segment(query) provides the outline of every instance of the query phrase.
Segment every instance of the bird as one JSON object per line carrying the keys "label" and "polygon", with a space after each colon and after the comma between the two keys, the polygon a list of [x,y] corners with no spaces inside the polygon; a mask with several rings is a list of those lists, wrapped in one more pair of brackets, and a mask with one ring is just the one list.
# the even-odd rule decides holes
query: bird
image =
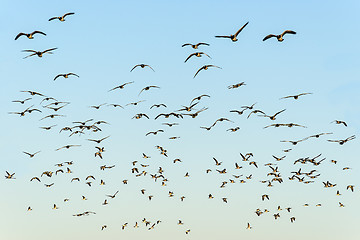
{"label": "bird", "polygon": [[99,144],[104,140],[110,137],[111,136],[106,136],[108,137],[105,137],[101,139],[98,140],[94,139],[87,139],[88,141],[92,141],[97,143],[98,144]]}
{"label": "bird", "polygon": [[65,17],[70,15],[74,15],[76,13],[70,12],[69,13],[65,13],[63,16],[57,17],[53,17],[48,20],[49,21],[51,21],[57,19],[62,22],[66,21],[65,20]]}
{"label": "bird", "polygon": [[41,31],[34,31],[30,33],[26,33],[20,32],[15,38],[16,41],[19,37],[24,36],[25,36],[29,39],[33,39],[35,37],[32,37],[36,34],[41,34],[45,36],[47,35],[43,32]]}
{"label": "bird", "polygon": [[238,41],[237,37],[240,32],[247,26],[249,22],[245,23],[234,35],[226,36],[214,36],[217,38],[229,38],[233,41],[231,42],[235,42]]}
{"label": "bird", "polygon": [[336,122],[334,123],[338,124],[342,124],[346,127],[347,127],[347,123],[343,121],[339,120],[335,120],[330,123]]}
{"label": "bird", "polygon": [[226,88],[231,89],[235,89],[240,87],[246,85],[245,82],[241,82],[236,84],[230,85]]}
{"label": "bird", "polygon": [[38,151],[32,154],[27,152],[23,152],[25,151],[22,152],[30,156],[30,158],[32,158],[37,154],[41,152],[42,151]]}
{"label": "bird", "polygon": [[250,223],[247,223],[247,225],[246,229],[252,229],[252,226],[251,228]]}
{"label": "bird", "polygon": [[308,138],[313,138],[311,137],[318,138],[323,135],[334,134],[332,133],[319,133],[321,134],[317,134],[309,136]]}
{"label": "bird", "polygon": [[147,91],[152,88],[161,88],[157,86],[148,86],[144,88],[143,88],[138,95],[139,97],[140,95],[143,91]]}
{"label": "bird", "polygon": [[33,91],[19,91],[22,92],[26,92],[33,96],[37,95],[40,96],[45,96],[43,94]]}
{"label": "bird", "polygon": [[14,177],[15,173],[10,174],[7,170],[6,172],[7,176],[6,174],[5,177],[7,179],[16,179]]}
{"label": "bird", "polygon": [[89,107],[92,108],[99,110],[97,109],[101,109],[99,108],[103,106],[107,104],[106,103],[103,103],[99,105],[93,105]]}
{"label": "bird", "polygon": [[354,189],[354,186],[353,185],[349,185],[345,188],[348,190],[349,188],[353,193]]}
{"label": "bird", "polygon": [[16,103],[20,103],[23,104],[27,101],[31,100],[33,98],[27,98],[23,100],[13,100],[12,102]]}
{"label": "bird", "polygon": [[192,102],[191,100],[190,105],[195,101],[197,100],[198,101],[202,100],[201,99],[201,98],[206,97],[210,98],[210,96],[206,94],[203,94],[199,96],[192,99]]}
{"label": "bird", "polygon": [[157,135],[157,133],[162,132],[164,132],[164,130],[160,129],[156,131],[152,131],[145,134],[147,135],[144,136],[148,136],[150,134]]}
{"label": "bird", "polygon": [[211,57],[207,54],[203,52],[197,52],[190,54],[186,59],[184,62],[185,63],[193,56],[198,57],[202,57],[202,55],[205,55],[211,59]]}
{"label": "bird", "polygon": [[226,130],[228,131],[235,132],[239,130],[241,128],[239,127],[234,127],[236,128],[230,128]]}
{"label": "bird", "polygon": [[72,75],[78,77],[79,79],[79,76],[77,74],[73,73],[69,72],[71,73],[61,74],[59,74],[54,78],[54,82],[58,77],[62,77],[67,78]]}
{"label": "bird", "polygon": [[155,72],[153,68],[150,66],[146,64],[138,64],[134,66],[130,71],[131,73],[135,68],[139,67],[143,68],[148,67],[154,71]]}
{"label": "bird", "polygon": [[291,30],[285,30],[282,34],[278,35],[276,35],[270,34],[264,37],[263,41],[264,41],[270,38],[275,37],[276,37],[279,42],[285,41],[284,40],[283,38],[285,34],[296,34],[296,32]]}
{"label": "bird", "polygon": [[40,182],[42,181],[37,177],[32,177],[30,180],[31,181],[36,180]]}
{"label": "bird", "polygon": [[166,125],[170,127],[177,125],[180,125],[177,123],[162,123],[162,125]]}
{"label": "bird", "polygon": [[195,74],[193,78],[195,78],[197,75],[201,70],[208,70],[209,67],[214,67],[222,69],[223,68],[213,65],[205,65],[200,68],[198,70]]}
{"label": "bird", "polygon": [[270,120],[276,120],[276,116],[281,113],[285,111],[287,109],[284,109],[280,111],[271,116],[269,115],[267,115],[265,114],[261,116],[265,117],[269,117]]}
{"label": "bird", "polygon": [[189,46],[190,46],[194,49],[199,49],[197,48],[201,45],[210,46],[210,44],[201,42],[196,44],[187,43],[183,44],[182,47]]}
{"label": "bird", "polygon": [[332,142],[336,142],[340,144],[341,145],[342,145],[347,142],[356,138],[356,136],[354,135],[351,136],[345,139],[341,140],[328,140],[326,141]]}
{"label": "bird", "polygon": [[155,104],[151,106],[150,109],[152,109],[153,107],[160,108],[158,107],[163,107],[167,108],[168,107],[164,104]]}
{"label": "bird", "polygon": [[262,195],[262,201],[266,200],[265,199],[265,197],[268,201],[269,200],[269,196],[267,194],[263,194],[265,195]]}
{"label": "bird", "polygon": [[22,52],[31,52],[33,53],[25,57],[24,58],[24,59],[32,56],[37,55],[38,57],[42,57],[43,55],[43,54],[47,53],[50,54],[54,54],[50,51],[56,50],[58,48],[50,48],[52,49],[48,49],[43,51],[27,50],[23,50]]}
{"label": "bird", "polygon": [[118,89],[124,89],[124,88],[126,85],[134,83],[134,81],[130,81],[132,82],[127,82],[121,85],[115,87],[109,90],[108,92]]}
{"label": "bird", "polygon": [[223,163],[221,162],[219,162],[214,156],[213,159],[215,161],[215,165],[218,166],[219,166]]}
{"label": "bird", "polygon": [[311,93],[299,93],[301,94],[286,96],[279,99],[293,98],[296,100],[300,97],[298,96],[308,95],[309,94],[313,94]]}
{"label": "bird", "polygon": [[64,146],[59,148],[54,151],[57,151],[63,149],[68,149],[72,147],[79,147],[82,145],[66,145]]}

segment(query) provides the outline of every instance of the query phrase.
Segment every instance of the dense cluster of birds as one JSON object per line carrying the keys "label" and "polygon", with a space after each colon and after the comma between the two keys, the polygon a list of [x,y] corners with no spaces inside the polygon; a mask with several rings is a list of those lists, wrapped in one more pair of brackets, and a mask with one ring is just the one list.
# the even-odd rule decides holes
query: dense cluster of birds
{"label": "dense cluster of birds", "polygon": [[[294,160],[293,164],[309,165],[314,168],[306,172],[302,167],[292,171],[288,177],[284,177],[285,173],[281,172],[276,162],[283,161],[287,156],[286,154],[294,149],[289,148],[282,151],[285,155],[272,155],[274,161],[262,165],[256,158],[255,153],[239,153],[239,162],[235,162],[233,169],[221,168],[222,163],[217,157],[213,157],[213,168],[203,169],[208,174],[214,172],[223,176],[227,179],[218,184],[220,188],[225,188],[229,184],[239,183],[244,184],[252,180],[253,174],[243,175],[241,163],[251,166],[255,169],[264,166],[267,170],[266,179],[259,181],[268,187],[273,187],[286,181],[295,181],[305,184],[313,184],[321,174],[317,167],[327,159],[320,154],[313,156],[307,156]],[[111,124],[103,120],[88,119],[84,121],[74,121],[67,126],[59,126],[53,122],[58,118],[68,117],[61,112],[71,103],[50,97],[45,94],[30,90],[20,90],[25,96],[22,100],[13,100],[15,104],[28,105],[20,110],[8,113],[23,117],[33,113],[37,114],[40,122],[52,120],[51,125],[39,127],[45,131],[56,131],[60,134],[66,134],[70,137],[75,135],[82,136],[87,136],[94,133],[103,134],[103,126]],[[209,108],[200,104],[212,97],[207,94],[202,94],[191,99],[188,104],[182,105],[181,108],[152,115],[152,112],[157,109],[168,109],[167,103],[155,103],[151,105],[148,113],[140,112],[133,116],[133,120],[144,119],[165,120],[172,119],[181,121],[184,117],[194,119]],[[53,175],[59,175],[68,174],[72,175],[71,182],[82,182],[91,188],[94,184],[105,185],[104,179],[99,179],[93,175],[89,175],[83,179],[73,175],[72,165],[77,163],[72,160],[55,164],[54,168],[40,171],[28,181],[43,183],[45,188],[51,188],[57,183],[52,181]],[[147,153],[142,153],[139,157],[144,161],[132,161],[130,171],[136,177],[150,178],[156,183],[165,187],[171,176],[166,175],[165,168],[158,166],[157,172],[151,172],[147,170],[151,162],[147,161],[152,157]],[[266,110],[257,108],[257,102],[237,109],[229,110],[230,114],[243,115],[248,119],[252,116],[267,118],[272,122],[282,115],[286,113],[286,109],[281,109],[275,113],[270,113]],[[287,217],[291,223],[295,222],[296,217],[291,214],[292,207],[287,206],[282,214],[283,207],[279,206],[275,209],[257,209],[253,212],[258,216],[271,213],[275,220],[283,216]],[[87,138],[83,140],[94,143],[93,157],[101,159],[106,159],[105,142],[111,140],[110,134],[97,138]],[[199,128],[209,131],[221,124],[232,124],[226,131],[233,133],[240,131],[240,127],[235,125],[235,121],[225,117],[221,117],[212,121],[210,126],[199,126]],[[121,225],[122,231],[131,226],[138,228],[141,224],[150,231],[154,229],[163,221],[144,219],[131,223],[126,222]],[[328,135],[332,136],[334,132],[321,132],[295,140],[284,140],[280,142],[289,143],[294,147],[302,142]],[[336,188],[334,195],[340,196],[342,190],[355,191],[355,186],[352,184],[342,187],[328,180],[323,182],[323,188]],[[164,128],[149,131],[143,134],[146,137],[167,133],[165,129],[178,126],[180,122],[167,122],[160,123]],[[137,106],[146,100],[135,101],[125,105],[104,103],[88,107],[92,109],[97,110],[105,106],[124,109],[129,106]],[[182,162],[181,157],[175,157],[162,146],[156,145],[155,148],[159,151],[160,157],[169,158],[174,165]],[[265,129],[270,128],[289,127],[308,128],[301,124],[289,122],[281,123],[276,122],[262,127]],[[22,50],[31,54],[25,57],[37,56],[42,57],[46,54],[51,54],[58,48],[51,48],[43,51],[29,50]],[[246,22],[234,35],[214,36],[218,38],[228,38],[233,42],[238,41],[239,34],[243,32],[250,22]],[[44,32],[36,30],[30,33],[20,33],[16,35],[15,40],[25,35],[29,40],[41,35],[46,36]],[[297,34],[291,30],[286,30],[279,35],[270,34],[264,37],[263,42],[273,37],[282,42],[286,34]],[[141,63],[132,67],[129,72],[149,69],[155,73],[153,66]],[[207,53],[200,51],[191,53],[184,61],[186,63],[194,57],[206,57],[212,59]],[[342,145],[357,138],[353,135],[343,139],[327,139],[328,142],[333,142]],[[146,91],[152,92],[162,88],[155,85],[149,85],[141,89],[138,96],[143,96]],[[279,98],[296,100],[314,93],[305,92]],[[140,188],[138,193],[150,202],[155,197],[144,188]],[[210,47],[209,43],[201,42],[196,44],[186,43],[181,47],[189,46],[196,50],[203,47]],[[82,144],[68,144],[54,149],[54,151],[63,151],[74,148],[82,147]],[[115,199],[119,191],[106,195],[102,205],[108,205]],[[119,91],[128,87],[135,82],[131,81],[111,88],[107,92]],[[223,69],[213,64],[201,66],[194,74],[193,79],[202,71],[211,68]],[[56,74],[54,81],[60,78],[79,77],[75,72]],[[188,197],[168,190],[168,197],[177,198],[181,203]],[[73,214],[74,218],[93,215],[97,214],[91,210]],[[51,17],[49,21],[58,20],[62,22],[74,13],[70,12],[58,17]],[[24,154],[30,158],[35,158],[41,153],[41,149],[34,152],[23,150]],[[226,87],[231,90],[246,86],[245,81]],[[16,180],[15,173],[6,170],[5,179],[10,180]],[[330,122],[343,127],[348,127],[347,123],[341,119]],[[272,197],[268,194],[263,194],[258,197],[263,201],[270,201]],[[117,166],[104,164],[100,166],[100,171],[111,169]],[[52,209],[62,211],[58,203],[52,203]],[[228,197],[219,197],[225,204],[232,200]],[[190,227],[185,225],[184,234],[190,234]],[[206,198],[211,199],[218,198],[210,192]],[[170,136],[168,140],[176,140],[181,136]],[[246,229],[253,229],[253,225],[247,222]],[[104,231],[108,226],[104,224],[98,228]],[[337,160],[326,160],[331,164],[337,164]],[[128,184],[129,179],[123,179],[121,184]],[[183,220],[178,220],[177,225],[184,225]],[[189,178],[191,173],[185,172],[184,177]],[[82,201],[88,200],[86,196],[81,196]],[[338,201],[339,207],[345,206],[342,202]],[[28,206],[26,211],[33,211],[32,207]],[[63,202],[69,202],[70,198],[64,198]],[[343,167],[344,172],[351,167]],[[303,206],[310,206],[306,202]],[[35,106],[37,98],[39,103]],[[321,207],[321,203],[315,206]]]}

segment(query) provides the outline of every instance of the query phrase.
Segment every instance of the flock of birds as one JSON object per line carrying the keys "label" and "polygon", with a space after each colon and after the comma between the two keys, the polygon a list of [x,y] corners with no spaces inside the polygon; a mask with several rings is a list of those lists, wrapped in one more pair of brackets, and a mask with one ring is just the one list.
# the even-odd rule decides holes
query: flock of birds
{"label": "flock of birds", "polygon": [[[305,171],[301,168],[290,173],[289,177],[283,177],[284,173],[280,172],[277,162],[285,160],[287,153],[293,150],[292,148],[281,150],[285,154],[281,156],[272,155],[274,162],[264,164],[268,171],[266,178],[260,182],[271,188],[287,180],[312,185],[321,174],[316,168],[327,159],[320,154],[312,157],[307,156],[294,160],[293,165],[300,164],[314,166],[313,170]],[[8,113],[23,117],[34,112],[41,114],[40,121],[47,120],[54,121],[58,118],[63,118],[67,116],[60,113],[71,103],[50,97],[45,94],[30,90],[22,90],[21,92],[30,96],[20,100],[14,100],[13,102],[22,105],[30,104],[25,109]],[[241,163],[249,165],[256,169],[261,166],[259,162],[255,160],[255,153],[240,153],[239,162],[235,162],[233,169],[221,168],[222,162],[213,156],[213,168],[204,169],[207,174],[213,172],[225,176],[227,180],[222,181],[219,187],[224,188],[229,184],[243,184],[252,180],[253,174],[246,175],[239,173],[243,167]],[[190,103],[170,112],[164,112],[152,117],[151,114],[142,112],[131,117],[136,120],[142,118],[158,120],[163,119],[173,119],[180,120],[186,117],[194,119],[209,108],[200,106],[205,98],[209,99],[211,95],[203,94],[192,99]],[[62,134],[68,133],[70,138],[75,135],[82,136],[87,136],[94,133],[98,134],[103,132],[102,126],[110,124],[106,121],[89,119],[84,121],[75,121],[69,126],[59,126],[58,132]],[[162,186],[166,187],[171,176],[167,176],[163,167],[159,166],[156,172],[148,172],[150,156],[146,153],[142,153],[143,162],[139,161],[132,161],[130,171],[136,177],[149,177]],[[50,181],[54,175],[73,174],[71,169],[75,161],[68,161],[55,164],[55,169],[41,171],[28,181],[35,182],[44,182],[45,188],[52,188],[55,183]],[[286,109],[282,109],[274,113],[268,113],[264,110],[256,108],[255,104],[228,111],[233,115],[246,115],[246,119],[252,116],[262,117],[274,121],[281,115],[286,114]],[[89,138],[84,140],[94,143],[94,158],[104,159],[106,151],[103,143],[112,138],[108,135],[97,139]],[[90,187],[96,184],[105,185],[105,180],[89,175],[83,179],[73,176],[70,182],[83,182]],[[290,143],[294,147],[301,142],[312,139],[317,139],[323,136],[332,136],[332,131],[314,134],[298,140],[284,140],[280,142]],[[149,230],[155,229],[162,221],[143,218],[132,225],[136,229],[142,224]],[[97,111],[104,106],[124,109],[127,106],[137,106],[146,100],[129,103],[123,106],[119,104],[104,104],[88,106]],[[253,212],[258,216],[272,212],[275,220],[286,214],[281,214],[282,209],[279,205],[275,210],[257,209]],[[218,125],[223,123],[236,124],[225,116],[214,120],[210,126],[199,126],[199,128],[209,131]],[[265,129],[273,127],[307,128],[307,126],[291,122],[289,123],[273,123],[263,127]],[[24,58],[35,56],[42,57],[46,54],[51,54],[58,48],[51,48],[43,51],[29,50],[23,50],[23,52],[32,53]],[[291,30],[286,30],[278,35],[271,34],[264,37],[263,42],[273,37],[282,42],[286,34],[297,34]],[[250,22],[246,22],[234,35],[214,36],[218,38],[227,38],[234,42],[238,41],[238,36]],[[15,41],[24,36],[31,40],[36,35],[47,35],[41,31],[34,31],[30,33],[20,33],[16,35]],[[336,188],[334,195],[341,196],[339,185],[324,180],[323,188]],[[327,142],[334,142],[342,145],[355,139],[355,134],[344,139],[328,139]],[[284,96],[279,99],[291,99],[296,100],[314,93],[305,92],[294,95]],[[211,58],[206,52],[193,52],[185,59],[185,63],[194,57],[204,57]],[[211,46],[207,43],[201,42],[196,44],[188,43],[182,44],[183,48],[189,46],[196,50],[202,47]],[[111,88],[107,92],[119,91],[128,87],[135,82],[131,81]],[[136,64],[130,71],[149,69],[155,72],[152,66],[145,64]],[[57,151],[62,151],[83,146],[79,144],[69,144],[53,149]],[[116,198],[119,191],[106,195],[102,205],[109,205],[110,201]],[[168,158],[172,155],[162,146],[157,145],[156,148],[159,152],[161,157]],[[215,65],[210,64],[200,67],[194,74],[193,79],[202,71],[211,68],[222,68]],[[155,103],[149,107],[151,112],[157,109],[168,109],[166,103]],[[76,73],[69,72],[56,75],[54,81],[60,78],[79,77]],[[144,133],[145,137],[161,134],[167,131],[161,128]],[[147,91],[153,91],[161,88],[155,85],[149,85],[141,89],[138,96]],[[142,187],[138,192],[145,197],[151,202],[154,196]],[[58,20],[62,22],[74,13],[70,12],[58,17],[51,17],[49,21]],[[86,211],[72,214],[76,217],[95,215],[95,211]],[[35,152],[23,151],[24,154],[30,158],[36,158],[41,152],[40,150]],[[162,126],[171,128],[180,124],[179,122],[162,122]],[[51,123],[52,125],[39,127],[45,131],[51,131],[59,125]],[[6,171],[5,179],[10,180],[16,179],[14,172]],[[117,166],[108,164],[100,165],[100,171],[111,169]],[[335,119],[332,123],[347,128],[347,122]],[[244,81],[227,87],[229,89],[235,89],[246,85]],[[240,127],[235,125],[227,129],[228,133],[240,131]],[[271,197],[266,193],[258,197],[263,201],[270,201]],[[351,183],[342,189],[353,192],[355,188]],[[173,164],[178,164],[182,162],[181,158],[172,159]],[[187,196],[178,195],[179,201],[186,201]],[[222,196],[221,201],[226,204],[231,199]],[[131,225],[127,222],[120,225],[123,230]],[[172,198],[177,195],[172,191],[168,191],[168,197]],[[243,227],[249,230],[253,228],[252,224],[248,223]],[[296,217],[292,215],[288,217],[291,223],[295,222]],[[56,210],[60,209],[58,204],[54,203],[51,209]],[[35,108],[34,98],[39,99],[40,104]],[[184,234],[190,234],[190,227],[185,227]],[[181,137],[172,135],[168,140],[175,140]],[[291,214],[292,207],[285,207],[286,212]],[[211,199],[216,197],[210,192],[206,198]],[[108,226],[104,224],[98,228],[104,231]],[[337,160],[326,160],[331,164],[337,164]],[[184,225],[183,220],[178,220],[177,225]],[[128,184],[128,179],[123,179],[122,184]],[[64,198],[62,202],[69,202],[70,198]],[[339,207],[345,206],[342,202],[338,201]],[[33,211],[32,207],[28,206],[27,211]],[[183,177],[190,177],[189,171]],[[82,200],[86,201],[87,197],[82,195]],[[343,171],[351,169],[344,166]]]}

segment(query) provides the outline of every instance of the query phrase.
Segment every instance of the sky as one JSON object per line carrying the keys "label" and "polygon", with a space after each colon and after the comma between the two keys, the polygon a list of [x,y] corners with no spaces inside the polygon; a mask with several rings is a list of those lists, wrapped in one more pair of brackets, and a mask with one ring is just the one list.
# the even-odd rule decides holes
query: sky
{"label": "sky", "polygon": [[[358,137],[360,128],[359,89],[359,6],[359,1],[296,2],[282,1],[109,1],[3,1],[0,11],[1,44],[0,67],[2,86],[0,90],[0,116],[2,127],[0,142],[2,153],[0,164],[1,173],[15,173],[15,179],[1,179],[0,218],[0,237],[6,239],[41,239],[49,235],[56,240],[65,237],[95,239],[141,239],[205,239],[233,238],[302,239],[306,237],[325,239],[358,239],[356,228],[359,221],[359,144],[357,138],[342,145],[326,141],[344,139],[353,135]],[[210,95],[201,99],[194,109],[208,108],[195,118],[188,116],[153,119],[160,113],[170,113],[189,105],[192,99],[203,94]],[[88,120],[108,122],[99,126],[101,131],[69,136],[70,132],[60,129],[75,126],[74,121]],[[53,102],[19,91],[35,91],[69,104],[56,112],[44,106]],[[271,115],[286,108],[273,121],[256,113],[247,118],[251,110],[246,110],[242,116],[229,111],[254,104],[254,108]],[[287,179],[300,169],[304,172],[316,171],[320,176],[309,184]],[[259,181],[271,179],[268,163],[276,164],[283,180],[282,184],[275,182],[271,188]],[[293,163],[300,158],[319,156],[326,159],[319,165]],[[280,34],[285,30],[296,30],[296,35],[286,34],[282,43],[274,39],[262,40],[267,34]],[[238,36],[238,42],[213,37],[233,34],[246,23],[250,22]],[[41,51],[51,48],[58,48],[40,58],[36,56],[25,58],[29,49]],[[301,142],[295,146],[282,140],[298,140],[320,133],[333,133]],[[36,34],[32,40],[23,36],[14,41],[19,32],[29,33],[35,30],[43,31],[47,36]],[[166,187],[159,178],[156,182],[149,176],[158,172],[160,166],[164,171]],[[296,123],[307,127],[275,127],[263,128],[274,123]],[[23,117],[9,112],[21,112],[32,105],[43,112],[26,113]],[[67,166],[73,172],[40,177],[44,171],[66,170]],[[133,160],[140,171],[146,170],[148,175],[137,177],[131,172]],[[203,51],[211,57],[192,57],[184,64],[185,58],[197,51]],[[199,42],[209,43],[196,50],[182,44]],[[196,71],[207,63],[221,67],[203,70],[194,78]],[[296,100],[279,98],[300,93],[311,93]],[[80,75],[54,80],[55,75],[70,72]],[[62,22],[48,18],[74,12]],[[219,122],[209,131],[199,128],[211,126],[219,117],[231,120]],[[104,147],[103,159],[94,156],[97,146]],[[129,72],[136,64],[149,64],[154,70],[138,67]],[[39,119],[54,113],[65,116],[52,119]],[[253,153],[249,161],[242,161],[240,154]],[[99,144],[86,140],[100,138],[111,136]],[[88,175],[94,175],[91,188],[85,184]],[[154,104],[166,103],[167,108],[149,108]],[[72,216],[86,211],[97,212],[88,216]],[[234,90],[227,87],[242,82],[246,84]],[[134,82],[121,89],[109,90],[127,82]],[[161,155],[157,145],[167,150],[168,157]],[[260,216],[255,215],[256,209],[270,210]],[[82,146],[54,151],[69,144]],[[165,121],[180,123],[172,127],[164,126]],[[151,118],[132,118],[140,112]],[[41,152],[31,158],[22,152]],[[337,185],[331,188],[323,188],[326,181]],[[28,98],[33,98],[23,104],[11,102]],[[334,120],[344,120],[348,125],[334,124]],[[160,87],[141,92],[147,85]],[[54,166],[72,160],[74,165]],[[155,135],[145,134],[160,129],[165,130]],[[110,169],[100,170],[101,165],[116,166]],[[281,161],[276,161],[273,156],[287,156]],[[270,199],[261,201],[262,194],[268,194]],[[39,127],[57,125],[48,131]],[[125,108],[115,108],[107,104],[119,104]],[[236,127],[241,128],[234,133],[226,130]],[[354,185],[354,192],[345,189],[349,185]],[[213,157],[223,163],[216,167]],[[144,218],[152,224],[148,227],[142,222]],[[29,180],[37,175],[42,182]],[[105,104],[97,110],[89,106]],[[227,174],[219,174],[216,170],[225,169]],[[144,100],[136,106],[126,104]],[[119,191],[115,198],[106,197]],[[235,162],[243,168],[235,170]],[[220,188],[223,181],[227,181],[226,187]],[[253,160],[259,166],[248,165]],[[291,217],[297,218],[294,223],[289,222]],[[152,157],[144,160],[143,153]],[[273,219],[277,212],[282,217]],[[182,162],[172,163],[178,157]],[[53,183],[49,189],[43,185]],[[232,175],[242,175],[238,180]],[[162,221],[148,230],[158,220]],[[140,228],[133,228],[137,221]],[[253,229],[246,229],[248,222]],[[70,180],[79,177],[80,182]],[[55,203],[59,209],[51,209]],[[110,203],[102,206],[105,199]],[[169,198],[169,191],[175,194]]]}

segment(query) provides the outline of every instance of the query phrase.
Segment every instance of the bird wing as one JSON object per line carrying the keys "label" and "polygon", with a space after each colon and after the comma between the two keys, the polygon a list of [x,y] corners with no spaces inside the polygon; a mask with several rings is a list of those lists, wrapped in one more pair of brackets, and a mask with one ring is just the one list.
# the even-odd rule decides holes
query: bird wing
{"label": "bird wing", "polygon": [[284,99],[293,97],[295,96],[288,96],[284,97],[280,98],[280,99]]}
{"label": "bird wing", "polygon": [[73,73],[68,73],[68,75],[73,75],[77,77],[79,77],[77,74]]}
{"label": "bird wing", "polygon": [[57,19],[58,19],[58,17],[53,17],[51,18],[47,21],[51,21]]}
{"label": "bird wing", "polygon": [[48,49],[42,52],[43,53],[49,52],[57,49],[58,48],[50,48],[52,49]]}
{"label": "bird wing", "polygon": [[58,77],[63,76],[64,76],[64,74],[60,74],[58,75],[54,78],[54,82]]}
{"label": "bird wing", "polygon": [[185,43],[187,44],[183,44],[182,47],[188,46],[189,45],[193,45],[189,43]]}
{"label": "bird wing", "polygon": [[278,112],[273,116],[275,116],[285,111],[287,109],[284,109]]}
{"label": "bird wing", "polygon": [[33,31],[31,34],[33,35],[37,33],[41,34],[46,36],[47,35],[43,32],[39,31]]}
{"label": "bird wing", "polygon": [[195,78],[199,72],[205,68],[205,66],[204,66],[200,68],[199,68],[197,72],[195,74],[193,78]]}
{"label": "bird wing", "polygon": [[21,32],[21,33],[18,34],[15,38],[16,41],[20,36],[25,35],[27,34]]}
{"label": "bird wing", "polygon": [[193,53],[189,55],[184,62],[185,64],[188,60],[189,59],[197,53]]}
{"label": "bird wing", "polygon": [[147,66],[155,72],[153,68],[151,66],[147,65],[144,66]]}
{"label": "bird wing", "polygon": [[296,34],[296,32],[291,30],[286,30],[280,35],[283,36],[286,34]]}
{"label": "bird wing", "polygon": [[210,44],[201,42],[196,45],[200,46],[198,45],[203,45],[210,46],[208,45]]}
{"label": "bird wing", "polygon": [[217,38],[231,38],[231,36],[214,36]]}
{"label": "bird wing", "polygon": [[237,37],[240,32],[247,26],[249,22],[248,22],[242,26],[235,34],[234,36]]}
{"label": "bird wing", "polygon": [[130,72],[131,72],[137,67],[141,65],[138,65],[140,64],[136,65],[132,68]]}
{"label": "bird wing", "polygon": [[270,34],[266,36],[263,40],[264,41],[270,38],[275,37],[276,37],[276,35]]}
{"label": "bird wing", "polygon": [[214,67],[222,69],[221,67],[214,65],[207,65],[207,67]]}
{"label": "bird wing", "polygon": [[67,13],[63,15],[63,19],[64,18],[69,15],[74,15],[76,13],[71,12],[69,13]]}

